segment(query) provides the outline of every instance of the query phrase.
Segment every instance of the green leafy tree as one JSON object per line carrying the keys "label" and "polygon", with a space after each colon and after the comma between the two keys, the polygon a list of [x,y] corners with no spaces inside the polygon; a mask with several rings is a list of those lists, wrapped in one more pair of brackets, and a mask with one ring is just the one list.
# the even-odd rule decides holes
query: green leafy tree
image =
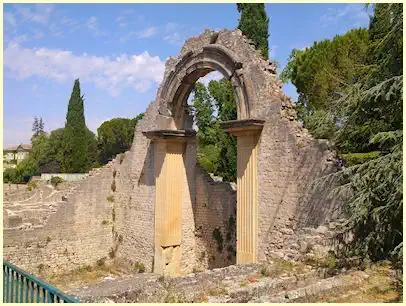
{"label": "green leafy tree", "polygon": [[86,172],[89,168],[87,128],[86,127],[84,113],[83,96],[81,96],[79,79],[76,79],[74,85],[73,90],[69,101],[64,132],[64,146],[63,150],[64,154],[64,158],[62,164],[62,171],[69,173],[77,173]]}
{"label": "green leafy tree", "polygon": [[269,19],[266,13],[265,8],[265,4],[257,3],[237,3],[237,9],[241,14],[238,27],[242,32],[245,35],[254,42],[255,46],[261,53],[264,58],[268,59],[269,55],[268,38],[269,36],[268,31],[269,23]]}
{"label": "green leafy tree", "polygon": [[64,154],[63,150],[64,136],[64,128],[60,128],[51,132],[48,138],[47,147],[45,154],[40,158],[39,163],[40,173],[61,173],[61,166],[63,162]]}
{"label": "green leafy tree", "polygon": [[34,117],[34,120],[32,128],[33,136],[34,137],[40,136],[41,135],[45,133],[44,130],[44,123],[41,117],[39,120],[37,117]]}
{"label": "green leafy tree", "polygon": [[108,121],[103,122],[97,131],[98,135],[98,146],[100,153],[100,160],[103,164],[107,162],[116,155],[124,152],[130,149],[133,142],[135,129],[138,120],[142,119],[144,114],[143,113],[138,115],[134,119],[120,118],[115,118]]}
{"label": "green leafy tree", "polygon": [[337,35],[331,40],[327,39],[319,42],[315,42],[312,46],[302,50],[298,50],[294,49],[291,54],[287,65],[281,74],[281,78],[284,82],[291,81],[296,87],[299,94],[297,103],[298,109],[298,118],[304,122],[307,129],[316,137],[327,138],[331,138],[336,130],[335,123],[339,122],[344,119],[345,115],[343,111],[345,107],[342,98],[348,94],[351,85],[357,84],[364,76],[368,68],[367,63],[367,54],[369,46],[368,31],[365,29],[353,29],[343,35]]}
{"label": "green leafy tree", "polygon": [[237,114],[233,91],[231,84],[228,80],[223,79],[219,81],[211,81],[208,87],[201,83],[196,83],[192,102],[195,121],[198,128],[197,136],[198,146],[198,161],[201,166],[209,172],[221,177],[226,181],[236,181],[236,161],[237,157],[236,150],[236,139],[223,130],[220,126],[221,121],[233,120],[237,119]]}
{"label": "green leafy tree", "polygon": [[231,135],[220,127],[219,123],[223,121],[236,120],[237,118],[237,107],[231,82],[224,78],[219,81],[211,81],[208,87],[211,97],[213,97],[217,112],[217,119],[218,131],[217,133],[219,141],[219,160],[217,164],[216,171],[218,175],[222,176],[224,180],[235,182],[236,180],[237,164],[237,142],[236,137]]}
{"label": "green leafy tree", "polygon": [[355,84],[349,87],[339,103],[343,106],[344,119],[341,127],[335,137],[336,146],[342,152],[349,152],[358,159],[356,164],[341,171],[317,180],[323,186],[333,186],[333,195],[344,198],[348,220],[342,225],[340,238],[345,237],[349,233],[353,233],[353,240],[339,252],[345,257],[356,255],[371,260],[392,259],[396,267],[401,268],[403,257],[403,178],[402,167],[403,153],[402,149],[403,137],[402,109],[403,105],[403,88],[402,53],[398,51],[402,43],[402,35],[403,13],[401,4],[382,4],[374,4],[374,13],[369,29],[368,66],[367,73]]}

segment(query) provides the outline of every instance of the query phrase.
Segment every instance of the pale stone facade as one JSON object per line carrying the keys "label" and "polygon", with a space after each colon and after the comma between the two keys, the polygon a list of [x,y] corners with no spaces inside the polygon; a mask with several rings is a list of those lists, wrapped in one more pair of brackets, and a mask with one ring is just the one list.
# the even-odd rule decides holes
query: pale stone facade
{"label": "pale stone facade", "polygon": [[3,160],[5,167],[6,168],[15,167],[15,165],[20,163],[22,161],[27,158],[32,150],[32,146],[28,144],[20,144],[20,145],[7,148],[3,150]]}
{"label": "pale stone facade", "polygon": [[[189,131],[191,127],[190,119],[185,113],[186,100],[196,80],[215,69],[231,79],[235,90],[239,121],[230,124],[240,128],[238,139],[239,167],[237,193],[238,202],[237,217],[237,261],[242,263],[263,261],[270,257],[279,255],[288,232],[301,226],[318,225],[331,218],[334,203],[328,201],[321,192],[306,193],[306,189],[312,180],[329,171],[334,171],[334,161],[326,146],[311,138],[295,119],[294,105],[283,93],[272,64],[262,59],[239,30],[225,31],[217,32],[207,31],[198,37],[187,40],[178,58],[171,58],[167,61],[164,79],[158,91],[156,100],[150,104],[143,119],[137,125],[134,145],[130,153],[128,168],[132,181],[121,181],[124,190],[132,189],[131,195],[122,194],[121,201],[132,207],[138,207],[131,214],[123,213],[122,232],[125,238],[120,256],[134,256],[145,261],[148,268],[158,272],[163,272],[161,267],[174,264],[169,257],[156,257],[157,248],[168,249],[167,237],[161,237],[158,231],[153,230],[160,221],[156,219],[160,199],[164,194],[159,186],[162,179],[183,193],[183,197],[170,203],[165,201],[166,207],[181,207],[181,217],[165,215],[178,229],[182,228],[181,239],[171,245],[176,254],[176,271],[183,273],[192,272],[192,267],[200,266],[200,254],[205,251],[197,236],[190,233],[197,230],[196,204],[199,200],[196,185],[195,144],[193,140],[184,140],[183,166],[178,158],[178,165],[186,172],[174,183],[170,173],[162,173],[158,180],[154,171],[157,163],[168,158],[159,147],[163,139],[149,140],[146,135],[155,131],[176,132]],[[148,225],[148,231],[139,231],[126,222],[127,218],[136,219],[144,225]],[[250,134],[251,126],[261,121],[261,128]],[[162,153],[157,161],[157,150]],[[182,184],[186,177],[187,184]]]}
{"label": "pale stone facade", "polygon": [[[145,264],[146,270],[169,275],[186,274],[196,270],[225,266],[236,263],[248,263],[265,261],[273,257],[283,257],[285,252],[291,250],[292,236],[303,228],[316,227],[336,217],[339,204],[328,199],[322,191],[308,189],[312,181],[321,175],[334,170],[335,166],[332,154],[324,144],[311,138],[297,121],[293,103],[283,93],[272,63],[261,58],[255,49],[239,30],[231,31],[223,30],[219,32],[207,31],[186,41],[179,57],[167,60],[164,79],[158,90],[156,100],[149,105],[142,120],[138,121],[132,147],[122,162],[118,158],[108,167],[104,167],[98,179],[90,176],[79,183],[78,191],[54,215],[42,229],[31,231],[5,230],[4,254],[12,261],[25,267],[35,265],[28,256],[31,251],[23,251],[26,245],[52,234],[56,242],[37,254],[36,259],[59,269],[67,269],[76,265],[93,262],[113,252],[116,257]],[[223,182],[215,182],[196,165],[196,144],[190,116],[185,113],[186,101],[195,81],[213,70],[217,70],[232,81],[236,95],[238,120],[224,123],[224,128],[237,136],[238,152],[237,187]],[[107,228],[101,225],[103,217],[111,212],[111,226]],[[112,192],[109,187],[114,179],[116,191]],[[114,195],[114,202],[106,201],[108,195]],[[70,249],[66,252],[62,251],[64,245]]]}

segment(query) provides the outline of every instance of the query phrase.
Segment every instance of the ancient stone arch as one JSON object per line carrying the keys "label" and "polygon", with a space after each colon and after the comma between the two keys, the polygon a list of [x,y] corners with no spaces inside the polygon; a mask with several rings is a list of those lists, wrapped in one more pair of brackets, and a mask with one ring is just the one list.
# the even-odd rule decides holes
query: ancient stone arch
{"label": "ancient stone arch", "polygon": [[[226,122],[222,126],[237,137],[238,148],[237,185],[237,263],[247,263],[263,261],[280,254],[280,250],[286,247],[288,239],[295,229],[308,224],[316,225],[331,217],[332,206],[326,203],[319,194],[306,192],[310,181],[333,168],[331,155],[326,146],[312,139],[296,120],[294,105],[283,93],[272,63],[262,58],[247,38],[238,30],[233,31],[223,30],[218,32],[206,31],[199,36],[187,40],[178,57],[168,59],[163,80],[158,90],[156,100],[149,105],[144,118],[137,124],[134,143],[129,156],[124,163],[118,190],[122,189],[119,202],[128,203],[126,210],[121,209],[121,227],[117,231],[123,233],[126,238],[119,252],[122,257],[137,258],[150,269],[158,273],[174,275],[191,272],[201,258],[197,253],[201,251],[198,246],[197,224],[202,220],[198,206],[200,202],[199,184],[197,180],[200,171],[196,164],[196,147],[192,121],[184,109],[189,95],[197,79],[216,69],[232,81],[237,102],[238,120]],[[212,210],[220,209],[209,198],[207,205]],[[323,209],[319,209],[318,203],[323,203]]]}

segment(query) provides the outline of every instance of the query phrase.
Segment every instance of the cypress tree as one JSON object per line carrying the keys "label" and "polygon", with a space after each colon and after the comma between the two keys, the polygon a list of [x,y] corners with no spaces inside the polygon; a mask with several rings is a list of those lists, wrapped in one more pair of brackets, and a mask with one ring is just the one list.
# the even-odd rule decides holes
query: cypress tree
{"label": "cypress tree", "polygon": [[81,97],[79,79],[76,79],[74,85],[72,93],[69,101],[64,132],[64,156],[62,164],[62,171],[70,173],[79,173],[88,171],[88,155],[87,132],[84,115],[83,95]]}
{"label": "cypress tree", "polygon": [[254,42],[257,49],[259,49],[264,58],[268,59],[269,50],[268,43],[268,39],[269,35],[268,33],[269,19],[266,13],[265,8],[265,4],[257,3],[238,3],[237,8],[241,15],[239,22],[238,29],[242,30],[242,33]]}

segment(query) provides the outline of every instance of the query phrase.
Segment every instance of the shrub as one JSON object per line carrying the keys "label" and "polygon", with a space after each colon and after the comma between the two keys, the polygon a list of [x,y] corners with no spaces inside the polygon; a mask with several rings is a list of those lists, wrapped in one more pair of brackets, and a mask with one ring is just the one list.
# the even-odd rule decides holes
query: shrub
{"label": "shrub", "polygon": [[122,162],[123,162],[125,158],[125,154],[124,153],[120,153],[120,164],[122,164]]}
{"label": "shrub", "polygon": [[109,223],[108,220],[104,219],[102,222],[102,225],[107,225]]}
{"label": "shrub", "polygon": [[30,181],[32,182],[29,182],[27,187],[28,191],[32,191],[32,190],[37,188],[38,186],[38,182],[34,181]]}
{"label": "shrub", "polygon": [[107,200],[110,202],[114,202],[114,196],[111,195],[107,197]]}
{"label": "shrub", "polygon": [[114,193],[116,190],[116,184],[114,179],[111,185],[111,189]]}
{"label": "shrub", "polygon": [[343,157],[349,167],[359,164],[361,164],[377,158],[379,157],[381,152],[377,151],[372,151],[374,152],[362,153],[353,153],[343,154]]}
{"label": "shrub", "polygon": [[52,185],[52,186],[56,187],[61,183],[65,181],[60,177],[58,176],[53,176],[50,181]]}
{"label": "shrub", "polygon": [[135,262],[133,266],[135,271],[137,271],[139,273],[143,273],[145,272],[145,268],[144,264],[137,262]]}
{"label": "shrub", "polygon": [[115,169],[113,172],[113,178],[117,177],[116,176],[117,171]]}

